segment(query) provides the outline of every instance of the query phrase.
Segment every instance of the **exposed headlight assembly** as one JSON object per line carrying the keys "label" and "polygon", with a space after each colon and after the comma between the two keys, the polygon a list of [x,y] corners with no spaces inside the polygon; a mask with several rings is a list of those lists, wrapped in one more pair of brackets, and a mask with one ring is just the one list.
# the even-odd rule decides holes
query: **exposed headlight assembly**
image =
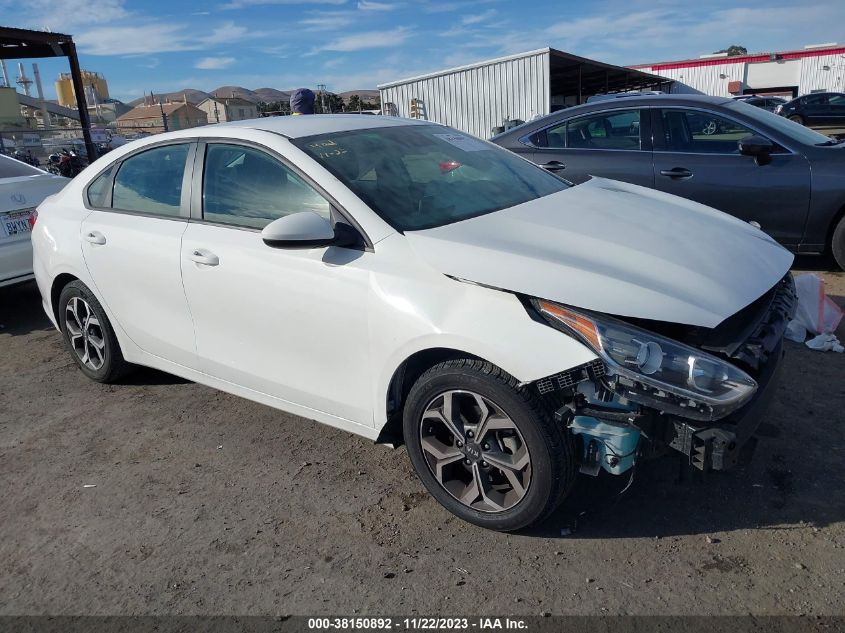
{"label": "exposed headlight assembly", "polygon": [[544,300],[532,299],[533,305],[550,325],[579,339],[595,351],[606,364],[609,386],[621,396],[659,410],[701,420],[714,420],[724,417],[747,402],[756,391],[757,383],[748,375],[733,365],[703,351],[614,319],[581,312]]}

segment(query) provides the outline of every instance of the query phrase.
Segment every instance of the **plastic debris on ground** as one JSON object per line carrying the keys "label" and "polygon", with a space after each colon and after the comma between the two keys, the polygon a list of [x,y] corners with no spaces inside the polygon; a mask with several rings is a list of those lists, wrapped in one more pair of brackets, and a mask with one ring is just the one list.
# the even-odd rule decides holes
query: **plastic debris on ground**
{"label": "plastic debris on ground", "polygon": [[[794,277],[798,302],[794,319],[789,323],[785,335],[788,340],[806,344],[808,348],[821,351],[843,352],[843,346],[833,333],[839,325],[845,313],[830,297],[826,296],[824,288],[824,280],[816,274],[810,273]],[[808,336],[813,334],[814,338],[806,340]]]}

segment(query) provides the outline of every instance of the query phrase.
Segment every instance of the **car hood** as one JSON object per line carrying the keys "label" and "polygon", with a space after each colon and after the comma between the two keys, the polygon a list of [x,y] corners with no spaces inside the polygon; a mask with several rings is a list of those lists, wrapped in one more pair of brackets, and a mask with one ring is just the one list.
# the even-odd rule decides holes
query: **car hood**
{"label": "car hood", "polygon": [[439,271],[456,278],[603,313],[712,328],[764,294],[788,272],[794,257],[763,232],[736,218],[688,200],[630,184],[595,177],[582,185],[507,209],[436,228],[406,233],[406,237],[418,255]]}

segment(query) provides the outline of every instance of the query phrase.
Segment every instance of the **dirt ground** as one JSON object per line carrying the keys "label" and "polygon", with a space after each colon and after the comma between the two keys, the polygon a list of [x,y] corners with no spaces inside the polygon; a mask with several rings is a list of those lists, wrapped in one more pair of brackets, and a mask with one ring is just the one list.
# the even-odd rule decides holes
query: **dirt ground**
{"label": "dirt ground", "polygon": [[[455,519],[430,498],[415,477],[404,449],[394,450],[270,408],[153,371],[142,370],[118,386],[104,386],[88,381],[75,367],[41,310],[35,284],[0,291],[0,614],[445,614],[845,614],[845,355],[814,352],[790,342],[782,382],[769,414],[770,432],[760,440],[753,463],[739,470],[676,483],[678,464],[673,458],[642,464],[632,488],[619,497],[624,478],[580,478],[576,492],[548,522],[528,533],[508,535],[485,531]],[[845,305],[845,274],[826,273],[829,294]]]}

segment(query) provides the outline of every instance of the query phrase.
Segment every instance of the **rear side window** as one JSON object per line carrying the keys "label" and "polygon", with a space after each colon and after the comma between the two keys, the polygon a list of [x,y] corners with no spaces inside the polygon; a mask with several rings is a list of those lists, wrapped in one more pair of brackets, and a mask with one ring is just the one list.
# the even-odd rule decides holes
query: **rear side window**
{"label": "rear side window", "polygon": [[151,149],[126,159],[121,165],[115,177],[112,208],[120,210],[174,217],[181,217],[181,203],[182,183],[189,144],[176,144]]}
{"label": "rear side window", "polygon": [[92,182],[89,186],[87,192],[87,198],[90,206],[98,208],[106,208],[110,207],[111,179],[114,165],[112,165]]}
{"label": "rear side window", "polygon": [[571,120],[546,130],[547,147],[552,148],[626,150],[637,150],[641,149],[640,130],[640,111],[636,109],[600,113]]}
{"label": "rear side window", "polygon": [[274,220],[287,215],[303,211],[312,211],[330,220],[330,205],[326,199],[278,160],[266,153],[252,148],[232,144],[212,143],[207,146],[203,182],[203,219],[212,222],[252,228],[262,228]]}

